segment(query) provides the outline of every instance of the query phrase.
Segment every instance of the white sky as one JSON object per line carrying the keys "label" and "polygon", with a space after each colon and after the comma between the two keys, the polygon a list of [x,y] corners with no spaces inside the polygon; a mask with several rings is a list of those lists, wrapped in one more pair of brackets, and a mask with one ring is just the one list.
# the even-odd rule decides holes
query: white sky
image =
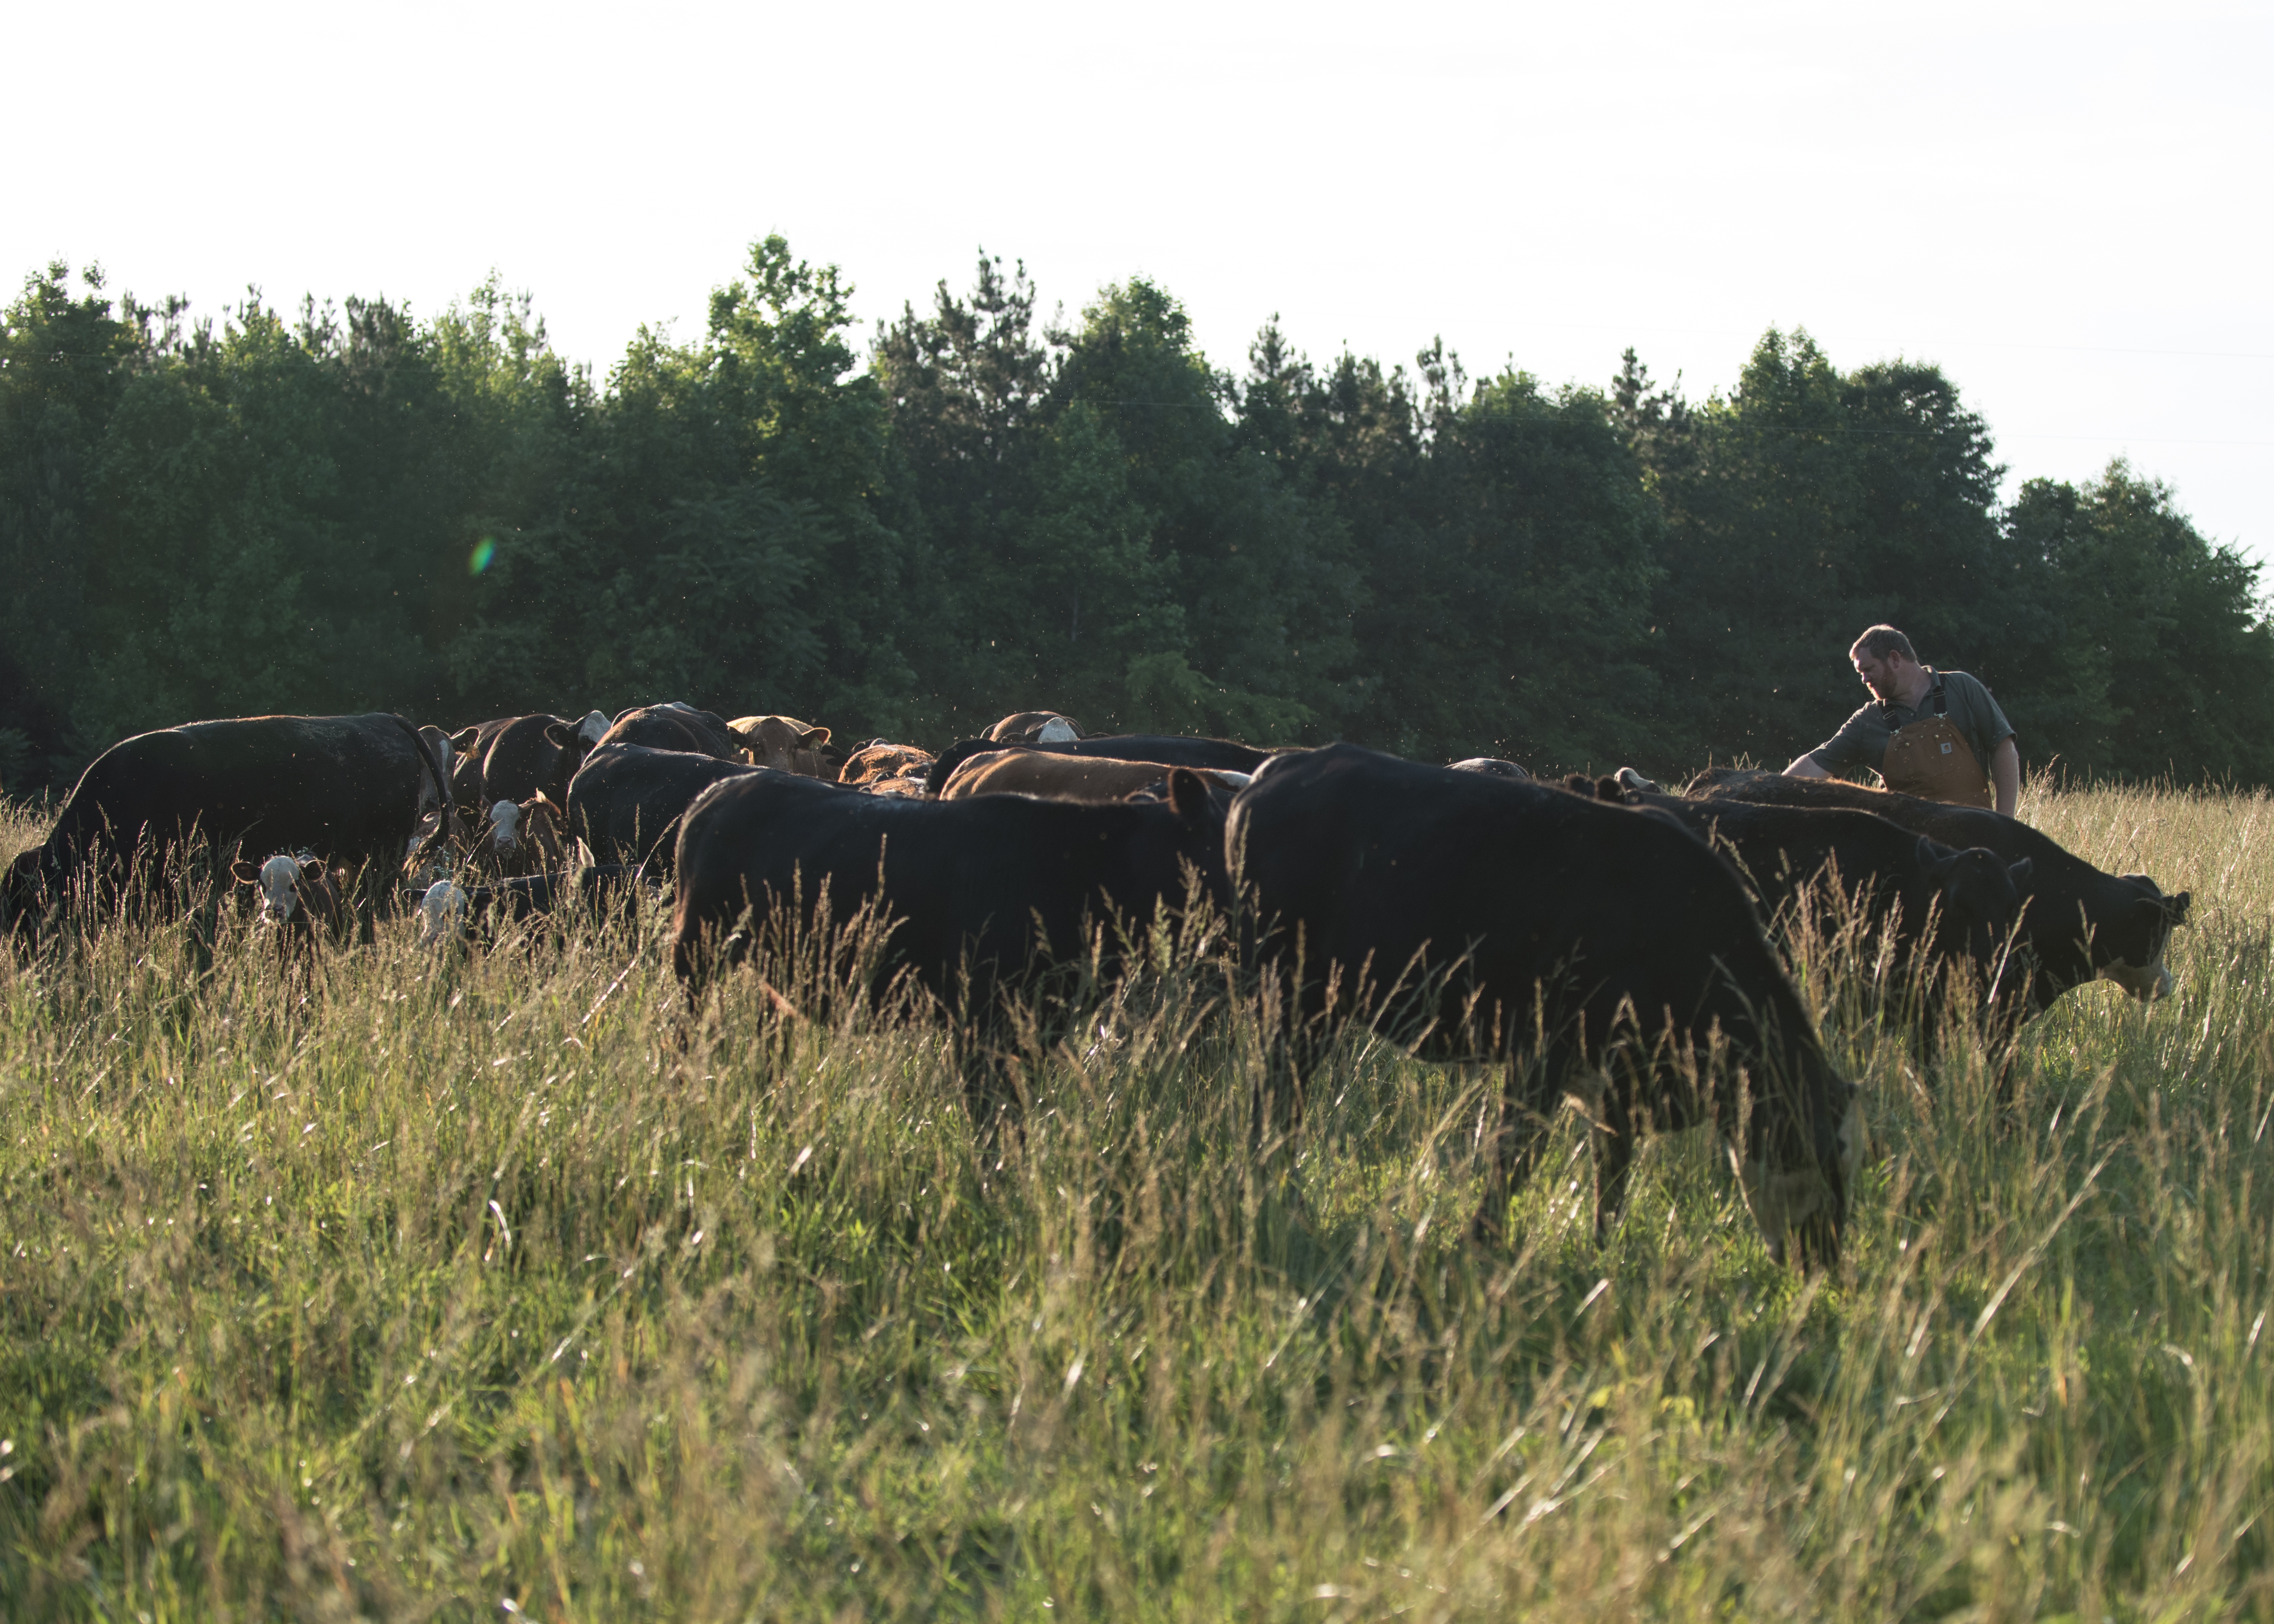
{"label": "white sky", "polygon": [[708,289],[738,274],[751,239],[779,229],[801,256],[844,267],[865,322],[968,282],[977,247],[1028,262],[1044,303],[1077,309],[1103,282],[1142,273],[1182,298],[1213,361],[1239,368],[1256,327],[1276,311],[1293,343],[1322,361],[1344,345],[1397,362],[1442,334],[1477,374],[1511,362],[1552,381],[1608,382],[1626,344],[1695,396],[1731,383],[1766,326],[1806,326],[1842,368],[1901,354],[1940,363],[1990,423],[2013,477],[2090,477],[2114,454],[2170,482],[2206,533],[2274,559],[2274,325],[2266,264],[2274,233],[2274,4],[1553,4],[762,5],[214,5],[18,8],[8,20],[0,276],[10,287],[53,255],[107,265],[112,292],[180,293],[217,315],[254,282],[274,304],[382,293],[432,315],[495,269],[534,297],[560,350],[605,373],[642,321],[698,335]]}

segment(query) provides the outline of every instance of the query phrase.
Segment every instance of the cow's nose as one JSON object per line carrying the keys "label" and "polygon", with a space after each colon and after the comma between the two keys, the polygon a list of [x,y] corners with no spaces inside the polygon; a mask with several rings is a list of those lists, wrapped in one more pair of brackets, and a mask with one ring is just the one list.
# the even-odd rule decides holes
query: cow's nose
{"label": "cow's nose", "polygon": [[2162,999],[2171,996],[2174,989],[2174,979],[2165,965],[2159,960],[2157,966],[2157,973],[2150,1001]]}

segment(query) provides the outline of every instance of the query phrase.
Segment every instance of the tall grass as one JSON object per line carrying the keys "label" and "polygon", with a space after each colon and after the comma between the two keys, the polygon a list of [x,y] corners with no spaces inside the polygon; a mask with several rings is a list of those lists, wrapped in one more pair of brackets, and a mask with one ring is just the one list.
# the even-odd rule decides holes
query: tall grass
{"label": "tall grass", "polygon": [[2009,1114],[1985,1058],[1959,1041],[1929,1066],[1853,992],[1870,946],[1804,938],[1795,964],[1834,1052],[1867,1086],[1874,1142],[1839,1274],[1809,1282],[1771,1264],[1711,1148],[1695,1135],[1651,1146],[1610,1244],[1594,1243],[1581,1134],[1561,1128],[1498,1252],[1466,1244],[1495,1079],[1347,1042],[1317,1086],[1291,1177],[1267,1181],[1246,1150],[1263,1044],[1212,959],[1159,944],[1151,973],[1023,1061],[1024,1132],[975,1132],[955,1055],[933,1026],[814,994],[817,959],[727,981],[699,1019],[684,1015],[654,906],[438,957],[402,921],[286,968],[232,915],[207,956],[179,924],[139,923],[0,959],[0,1609],[18,1617],[1442,1617],[2274,1618],[2270,1114],[2274,1114],[2274,808],[2264,797],[2033,788],[2024,814],[2093,861],[2195,891],[2195,922],[2174,943],[2177,996],[2152,1011],[2088,987],[2028,1031]]}

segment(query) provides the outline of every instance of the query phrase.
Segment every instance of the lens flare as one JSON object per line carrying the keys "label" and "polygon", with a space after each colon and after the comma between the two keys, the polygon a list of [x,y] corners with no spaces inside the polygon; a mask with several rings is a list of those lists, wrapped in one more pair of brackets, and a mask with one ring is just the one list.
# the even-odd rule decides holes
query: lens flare
{"label": "lens flare", "polygon": [[468,561],[469,575],[478,575],[485,572],[493,561],[496,552],[495,538],[483,537],[472,550]]}

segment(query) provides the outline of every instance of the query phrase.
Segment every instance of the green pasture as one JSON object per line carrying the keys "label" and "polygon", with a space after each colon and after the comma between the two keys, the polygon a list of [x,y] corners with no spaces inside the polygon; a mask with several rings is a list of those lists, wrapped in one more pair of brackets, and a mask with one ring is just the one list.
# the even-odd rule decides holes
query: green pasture
{"label": "green pasture", "polygon": [[[179,923],[133,924],[0,959],[0,1615],[11,1619],[1804,1619],[2274,1620],[2274,801],[2254,796],[2035,786],[2022,813],[2093,862],[2195,892],[2162,1005],[2086,987],[2027,1033],[2010,1114],[1968,1044],[1932,1065],[1867,1011],[1872,944],[1810,937],[1794,962],[1833,1050],[1864,1085],[1873,1141],[1838,1273],[1805,1280],[1773,1264],[1703,1135],[1654,1143],[1611,1244],[1593,1238],[1583,1135],[1567,1122],[1495,1252],[1466,1242],[1492,1079],[1351,1041],[1320,1083],[1288,1177],[1267,1177],[1246,1150],[1261,1045],[1211,945],[1156,941],[1149,973],[1027,1060],[1024,1136],[976,1134],[938,1031],[813,996],[818,972],[776,963],[685,1020],[653,905],[458,956],[423,951],[407,920],[284,969],[231,917],[208,955]],[[1,858],[39,833],[21,816],[0,831]]]}

